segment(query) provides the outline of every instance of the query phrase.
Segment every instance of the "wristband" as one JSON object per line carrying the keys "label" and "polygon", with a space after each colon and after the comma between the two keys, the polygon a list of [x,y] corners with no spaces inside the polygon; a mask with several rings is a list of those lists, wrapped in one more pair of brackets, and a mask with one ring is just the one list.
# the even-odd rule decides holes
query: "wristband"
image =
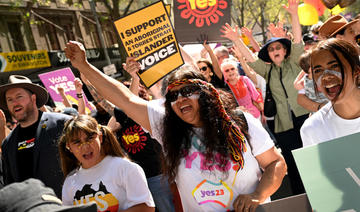
{"label": "wristband", "polygon": [[83,94],[82,93],[78,94],[79,93],[76,94],[77,98],[83,98]]}

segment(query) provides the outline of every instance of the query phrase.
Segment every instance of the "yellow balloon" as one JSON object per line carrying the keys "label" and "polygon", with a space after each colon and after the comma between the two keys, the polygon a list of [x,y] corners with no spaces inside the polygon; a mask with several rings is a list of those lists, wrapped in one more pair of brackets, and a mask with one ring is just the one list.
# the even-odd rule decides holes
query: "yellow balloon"
{"label": "yellow balloon", "polygon": [[316,9],[311,5],[309,4],[304,3],[298,6],[298,12],[300,24],[305,25],[313,25],[317,23],[318,21],[318,13]]}
{"label": "yellow balloon", "polygon": [[338,5],[337,4],[334,8],[330,9],[329,9],[332,15],[337,15],[345,10],[345,8],[342,8]]}

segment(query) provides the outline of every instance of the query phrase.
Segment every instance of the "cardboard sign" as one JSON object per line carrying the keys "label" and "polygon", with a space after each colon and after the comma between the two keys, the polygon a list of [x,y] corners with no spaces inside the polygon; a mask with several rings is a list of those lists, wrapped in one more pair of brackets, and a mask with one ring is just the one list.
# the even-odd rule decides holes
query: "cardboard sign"
{"label": "cardboard sign", "polygon": [[293,196],[269,202],[258,206],[256,210],[256,212],[290,212],[288,211],[295,212],[312,212],[312,210],[308,199],[306,194],[301,194],[299,195]]}
{"label": "cardboard sign", "polygon": [[173,28],[167,13],[163,2],[159,1],[118,20],[114,22],[119,35],[128,55],[135,58],[141,64],[141,69],[138,74],[140,78],[146,87],[150,87],[173,70],[182,65],[184,62],[181,56],[180,52]]}
{"label": "cardboard sign", "polygon": [[360,133],[346,136],[316,145],[292,151],[310,202],[313,209],[317,212],[340,211],[360,211],[360,203],[359,199],[360,195],[360,156],[359,152],[360,146]]}
{"label": "cardboard sign", "polygon": [[37,50],[35,51],[20,51],[16,52],[0,53],[0,72],[5,72],[23,70],[38,68],[49,67],[51,66],[50,62],[49,57],[46,50]]}
{"label": "cardboard sign", "polygon": [[200,35],[203,34],[208,37],[208,41],[213,42],[229,42],[229,40],[220,36],[223,34],[219,31],[225,23],[231,23],[231,0],[174,0],[174,5],[173,10],[176,35],[180,43],[200,43],[196,39],[200,39]]}
{"label": "cardboard sign", "polygon": [[[75,77],[72,72],[70,68],[65,68],[57,70],[38,75],[40,79],[43,83],[50,95],[54,102],[56,106],[63,107],[64,107],[63,102],[63,100],[57,89],[59,87],[65,88],[64,89],[64,91],[69,101],[78,105],[78,99],[77,101],[75,86],[74,81]],[[85,104],[86,108],[85,109],[86,113],[90,113],[91,112],[91,108],[85,95],[83,95],[84,101],[85,99]]]}

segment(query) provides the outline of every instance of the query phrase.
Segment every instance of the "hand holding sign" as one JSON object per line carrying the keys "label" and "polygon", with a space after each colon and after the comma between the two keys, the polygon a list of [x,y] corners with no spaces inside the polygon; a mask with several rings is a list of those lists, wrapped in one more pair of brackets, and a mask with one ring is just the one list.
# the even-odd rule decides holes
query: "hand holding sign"
{"label": "hand holding sign", "polygon": [[234,210],[237,212],[255,212],[255,211],[258,206],[260,202],[258,195],[257,195],[254,193],[250,194],[238,195],[233,204]]}
{"label": "hand holding sign", "polygon": [[80,43],[76,41],[69,41],[66,45],[65,49],[64,49],[66,57],[70,59],[72,66],[73,66],[78,69],[79,69],[79,67],[87,63],[86,55],[84,46]]}
{"label": "hand holding sign", "polygon": [[134,79],[134,77],[138,78],[137,73],[140,69],[140,63],[136,61],[134,57],[127,57],[126,59],[126,63],[123,63],[123,67],[125,71],[127,71]]}

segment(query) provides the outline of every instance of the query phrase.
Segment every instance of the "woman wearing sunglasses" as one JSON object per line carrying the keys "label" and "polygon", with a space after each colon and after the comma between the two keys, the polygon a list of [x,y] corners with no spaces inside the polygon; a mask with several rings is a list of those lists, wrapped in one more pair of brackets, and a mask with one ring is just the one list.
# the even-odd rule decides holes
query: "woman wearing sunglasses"
{"label": "woman wearing sunglasses", "polygon": [[[293,157],[291,151],[302,147],[302,143],[300,133],[301,126],[308,116],[309,112],[297,103],[297,97],[298,91],[294,88],[293,83],[301,69],[298,64],[299,57],[304,52],[304,46],[302,42],[302,37],[298,14],[298,0],[288,0],[288,6],[284,8],[290,13],[292,22],[292,27],[294,38],[293,42],[286,38],[275,37],[270,39],[261,49],[257,59],[238,36],[237,27],[234,29],[229,25],[224,26],[222,31],[224,34],[223,36],[231,40],[238,49],[247,60],[250,67],[261,76],[265,78],[270,87],[271,92],[276,104],[276,114],[274,118],[275,127],[274,132],[275,137],[288,166],[288,174],[290,181],[293,194],[297,194],[304,193],[305,191]],[[307,104],[313,104],[312,102]]]}
{"label": "woman wearing sunglasses", "polygon": [[86,60],[84,47],[77,42],[70,41],[67,45],[65,51],[73,66],[86,75],[88,79],[96,88],[100,94],[121,109],[130,117],[146,129],[162,144],[164,153],[163,168],[165,173],[171,182],[175,181],[178,187],[184,211],[225,211],[229,210],[242,211],[254,211],[258,204],[268,201],[270,196],[279,188],[286,171],[286,165],[283,158],[274,147],[272,140],[259,122],[249,114],[245,114],[248,130],[240,125],[243,120],[239,120],[235,123],[225,110],[216,90],[211,84],[206,82],[203,76],[189,66],[184,66],[169,75],[165,98],[165,103],[161,106],[155,101],[146,101],[136,96],[119,82],[105,75],[90,64]]}
{"label": "woman wearing sunglasses", "polygon": [[301,129],[301,135],[304,146],[313,145],[351,134],[360,132],[360,64],[357,50],[352,44],[347,41],[333,38],[321,42],[310,52],[311,67],[314,84],[330,101],[317,112],[307,119]]}
{"label": "woman wearing sunglasses", "polygon": [[59,142],[59,150],[62,169],[66,177],[62,191],[62,200],[64,205],[78,205],[85,204],[89,202],[96,202],[98,211],[136,211],[140,212],[147,211],[155,211],[155,205],[147,184],[144,172],[139,165],[129,161],[125,156],[117,140],[110,130],[106,127],[98,124],[94,118],[86,115],[80,115],[69,120],[65,125],[62,136]]}

